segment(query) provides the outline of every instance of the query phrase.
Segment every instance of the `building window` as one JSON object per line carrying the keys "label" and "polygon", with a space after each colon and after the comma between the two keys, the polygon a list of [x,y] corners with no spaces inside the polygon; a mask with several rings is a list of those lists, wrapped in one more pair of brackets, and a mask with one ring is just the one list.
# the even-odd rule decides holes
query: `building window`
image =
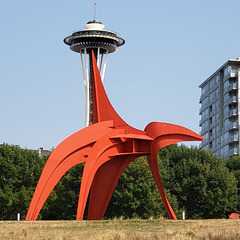
{"label": "building window", "polygon": [[228,75],[230,72],[231,74],[232,67],[230,66],[228,66],[224,68],[224,77]]}
{"label": "building window", "polygon": [[202,149],[207,150],[208,150],[208,146],[207,145]]}
{"label": "building window", "polygon": [[225,81],[223,87],[224,87],[224,91],[226,91],[228,89],[229,85],[229,81],[227,81],[229,80]]}
{"label": "building window", "polygon": [[207,97],[203,99],[202,102],[202,107],[204,107],[208,105],[208,97]]}
{"label": "building window", "polygon": [[207,109],[203,111],[201,115],[202,117],[202,119],[206,119],[208,116],[208,109]]}
{"label": "building window", "polygon": [[212,143],[212,148],[215,149],[216,147],[216,140],[213,140]]}
{"label": "building window", "polygon": [[204,131],[208,129],[208,121],[207,121],[203,123],[202,126],[202,131]]}
{"label": "building window", "polygon": [[229,119],[225,119],[224,122],[224,128],[227,128],[229,124]]}
{"label": "building window", "polygon": [[212,137],[212,128],[209,132],[209,136]]}
{"label": "building window", "polygon": [[212,116],[209,120],[209,123],[211,126],[212,122]]}
{"label": "building window", "polygon": [[224,133],[221,137],[221,143],[222,145],[226,143],[229,137],[229,132]]}
{"label": "building window", "polygon": [[229,150],[229,146],[227,145],[222,148],[221,149],[221,155],[223,156],[227,156]]}
{"label": "building window", "polygon": [[208,90],[208,83],[202,87],[202,94],[206,93]]}
{"label": "building window", "polygon": [[224,116],[227,116],[229,112],[229,107],[227,105],[224,109]]}
{"label": "building window", "polygon": [[217,100],[215,104],[216,104],[216,110],[220,109],[219,108],[219,100]]}
{"label": "building window", "polygon": [[213,91],[210,95],[210,102],[214,100],[215,96],[215,91]]}
{"label": "building window", "polygon": [[212,135],[214,138],[216,134],[216,130],[215,126],[212,130]]}
{"label": "building window", "polygon": [[203,137],[205,140],[208,140],[208,132],[204,134]]}
{"label": "building window", "polygon": [[224,96],[224,103],[227,103],[229,99],[229,94],[227,92]]}
{"label": "building window", "polygon": [[214,87],[215,81],[215,79],[213,77],[210,81],[210,85],[209,83],[210,87],[210,89]]}

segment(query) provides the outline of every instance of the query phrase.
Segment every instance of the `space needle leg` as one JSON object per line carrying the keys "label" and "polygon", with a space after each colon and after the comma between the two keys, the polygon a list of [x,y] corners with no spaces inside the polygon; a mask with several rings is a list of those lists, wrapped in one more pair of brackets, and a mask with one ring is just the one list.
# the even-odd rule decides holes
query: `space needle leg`
{"label": "space needle leg", "polygon": [[101,79],[102,77],[102,83],[104,80],[106,67],[107,61],[108,51],[106,51],[105,56],[103,67],[102,74]]}
{"label": "space needle leg", "polygon": [[97,61],[97,65],[100,71],[99,61],[100,55],[100,47],[98,47],[97,50],[97,57],[96,55]]}
{"label": "space needle leg", "polygon": [[[85,47],[84,52],[85,53],[80,52],[82,68],[83,76],[85,91],[86,102],[85,105],[85,125],[86,127],[89,126],[89,104],[90,106],[89,97],[89,78],[88,69],[87,56],[87,52]],[[83,53],[84,55],[84,60],[83,57]]]}

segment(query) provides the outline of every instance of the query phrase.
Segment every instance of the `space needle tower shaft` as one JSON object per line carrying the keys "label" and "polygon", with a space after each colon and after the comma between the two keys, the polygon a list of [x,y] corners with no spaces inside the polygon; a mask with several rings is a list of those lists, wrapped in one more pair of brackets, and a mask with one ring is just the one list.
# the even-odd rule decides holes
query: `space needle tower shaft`
{"label": "space needle tower shaft", "polygon": [[69,45],[71,50],[80,54],[85,92],[86,99],[85,104],[85,126],[90,126],[93,122],[93,118],[92,81],[93,77],[92,68],[92,52],[94,53],[101,76],[102,82],[104,79],[105,73],[108,54],[117,51],[119,46],[121,46],[125,43],[124,39],[120,38],[116,33],[103,29],[106,27],[101,22],[95,19],[96,15],[96,7],[94,10],[94,20],[89,22],[85,25],[85,29],[73,33],[72,35],[65,38],[64,41],[67,45]]}

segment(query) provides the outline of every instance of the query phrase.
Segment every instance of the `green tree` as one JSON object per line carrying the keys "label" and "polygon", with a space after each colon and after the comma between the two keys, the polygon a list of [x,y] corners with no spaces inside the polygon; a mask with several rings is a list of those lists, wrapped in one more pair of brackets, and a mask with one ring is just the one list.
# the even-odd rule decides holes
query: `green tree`
{"label": "green tree", "polygon": [[81,180],[83,171],[84,164],[78,164],[69,170],[62,178],[58,183],[55,188],[52,192],[44,205],[44,206],[40,213],[40,217],[44,220],[75,220],[76,218],[77,208],[80,189]]}
{"label": "green tree", "polygon": [[[144,156],[133,161],[126,169],[121,176],[112,197],[108,207],[105,215],[107,218],[120,217],[131,218],[135,217],[142,218],[149,218],[150,216],[157,217],[163,216],[167,217],[162,201],[151,172],[146,158]],[[166,191],[169,201],[176,210],[178,209],[176,198]]]}
{"label": "green tree", "polygon": [[29,205],[35,188],[43,167],[45,163],[43,159],[38,156],[38,153],[30,150],[22,149],[17,146],[12,146],[5,144],[0,147],[0,167],[1,171],[0,176],[0,220],[12,220],[17,218],[17,212],[21,214],[22,218],[25,218],[27,211]]}
{"label": "green tree", "polygon": [[162,149],[159,153],[159,162],[160,168],[165,168],[162,178],[163,180],[163,184],[170,192],[172,194],[176,196],[180,209],[186,210],[187,218],[225,218],[227,212],[237,207],[237,183],[234,174],[230,173],[223,160],[214,156],[209,152],[199,149],[195,147],[189,148],[183,145],[182,146],[172,145]]}
{"label": "green tree", "polygon": [[235,211],[239,212],[240,210],[240,157],[238,156],[232,156],[234,157],[227,158],[226,161],[226,166],[228,167],[229,171],[233,173],[237,181],[238,193],[238,204],[237,211],[235,208]]}

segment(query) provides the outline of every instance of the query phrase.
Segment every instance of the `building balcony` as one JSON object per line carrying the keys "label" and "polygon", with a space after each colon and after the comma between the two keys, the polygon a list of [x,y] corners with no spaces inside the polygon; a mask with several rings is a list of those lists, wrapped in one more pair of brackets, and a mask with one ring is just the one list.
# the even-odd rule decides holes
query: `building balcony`
{"label": "building balcony", "polygon": [[238,114],[238,113],[237,109],[233,109],[229,111],[229,116],[237,116]]}
{"label": "building balcony", "polygon": [[219,149],[219,146],[214,146],[211,148],[211,152],[215,155],[216,155],[216,151],[220,150]]}
{"label": "building balcony", "polygon": [[202,128],[200,132],[200,135],[204,135],[208,130],[209,132],[209,127],[204,127],[206,128]]}
{"label": "building balcony", "polygon": [[205,92],[206,93],[201,94],[200,99],[201,102],[209,93],[209,90]]}
{"label": "building balcony", "polygon": [[225,75],[223,80],[225,81],[226,80],[230,78],[235,78],[237,76],[236,72],[230,72]]}
{"label": "building balcony", "polygon": [[221,147],[222,147],[228,143],[229,139],[230,138],[224,138],[226,139],[221,139]]}
{"label": "building balcony", "polygon": [[218,100],[218,98],[219,97],[215,96],[209,99],[209,105]]}
{"label": "building balcony", "polygon": [[233,142],[237,142],[239,139],[238,135],[232,135],[234,136],[229,136],[228,140],[226,141],[229,143]]}
{"label": "building balcony", "polygon": [[237,109],[233,109],[224,114],[224,118],[225,117],[237,116],[238,112]]}
{"label": "building balcony", "polygon": [[211,129],[217,125],[219,123],[217,122],[213,122],[209,125],[209,129]]}
{"label": "building balcony", "polygon": [[232,83],[230,83],[228,91],[231,91],[239,89],[238,88],[238,83],[236,82]]}
{"label": "building balcony", "polygon": [[230,97],[226,100],[224,101],[224,105],[227,105],[233,103],[237,103],[238,99],[237,96],[232,96]]}
{"label": "building balcony", "polygon": [[239,155],[239,150],[236,146],[236,148],[234,148],[230,150],[229,151],[229,156],[238,155]]}
{"label": "building balcony", "polygon": [[210,142],[216,139],[218,137],[215,135],[213,135],[209,137],[209,142]]}
{"label": "building balcony", "polygon": [[202,105],[201,106],[201,107],[199,111],[199,115],[200,114],[209,106],[209,103]]}
{"label": "building balcony", "polygon": [[204,140],[206,141],[201,142],[199,146],[200,148],[204,148],[207,144],[208,146],[208,141]]}
{"label": "building balcony", "polygon": [[208,116],[205,116],[201,118],[199,122],[199,126],[201,126],[203,122],[205,122],[208,118]]}
{"label": "building balcony", "polygon": [[229,104],[233,103],[237,103],[238,101],[238,96],[231,96],[229,99]]}
{"label": "building balcony", "polygon": [[215,109],[209,112],[209,118],[216,114],[218,111],[218,109]]}
{"label": "building balcony", "polygon": [[235,83],[230,83],[229,86],[225,87],[224,89],[224,93],[231,91],[236,90],[238,89],[238,85],[237,82],[233,82]]}
{"label": "building balcony", "polygon": [[233,122],[229,124],[228,125],[226,128],[226,130],[237,129],[238,129],[239,126],[237,122]]}

